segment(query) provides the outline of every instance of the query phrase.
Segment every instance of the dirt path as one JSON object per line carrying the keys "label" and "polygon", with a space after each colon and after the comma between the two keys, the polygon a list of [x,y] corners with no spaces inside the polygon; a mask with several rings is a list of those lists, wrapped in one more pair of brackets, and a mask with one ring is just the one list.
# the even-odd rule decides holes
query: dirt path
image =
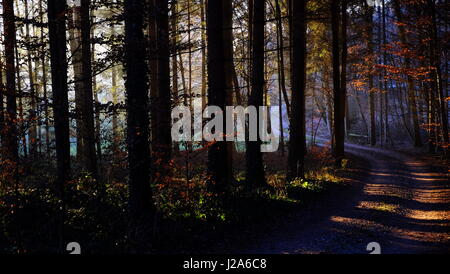
{"label": "dirt path", "polygon": [[323,216],[318,220],[305,218],[304,214],[294,218],[286,225],[282,225],[264,238],[256,241],[247,250],[240,250],[246,253],[369,253],[366,249],[368,243],[377,241],[381,246],[381,252],[385,254],[400,253],[450,253],[450,183],[448,174],[438,172],[430,165],[426,158],[388,150],[370,148],[354,145],[348,145],[347,152],[365,160],[361,168],[354,170],[354,185],[357,190],[348,197],[336,197],[336,203],[318,209],[315,213],[314,208],[308,209],[311,215],[316,214]]}

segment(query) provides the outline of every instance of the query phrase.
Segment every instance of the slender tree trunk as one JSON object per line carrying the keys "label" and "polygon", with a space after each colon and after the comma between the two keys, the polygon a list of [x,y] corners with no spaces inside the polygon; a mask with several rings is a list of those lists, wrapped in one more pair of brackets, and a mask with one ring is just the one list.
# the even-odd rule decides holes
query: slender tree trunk
{"label": "slender tree trunk", "polygon": [[[172,96],[174,99],[173,105],[178,105],[179,103],[178,96],[179,98],[179,90],[178,67],[178,63],[177,59],[178,55],[178,1],[173,1],[171,5],[171,28],[172,34],[171,47],[172,55],[171,59],[172,65]],[[174,154],[178,154],[180,149],[178,142],[173,145]],[[206,76],[202,75],[202,79]],[[203,92],[202,95],[203,97]]]}
{"label": "slender tree trunk", "polygon": [[[29,133],[30,155],[32,156],[36,156],[38,148],[37,143],[38,145],[37,134],[37,127],[36,104],[36,95],[34,77],[32,57],[32,53],[30,47],[30,27],[27,21],[25,25],[25,37],[27,44],[27,61],[29,82],[30,88],[29,86],[30,93],[29,97],[30,97]],[[25,0],[25,19],[28,20],[29,8],[29,0]]]}
{"label": "slender tree trunk", "polygon": [[151,121],[150,125],[151,147],[152,154],[156,153],[155,147],[158,140],[158,136],[156,136],[157,128],[157,109],[156,111],[158,96],[158,71],[157,48],[157,36],[156,15],[158,11],[156,9],[156,4],[155,0],[147,0],[148,8],[147,28],[148,40],[148,53],[149,77],[150,99],[150,105],[151,111],[150,115]]}
{"label": "slender tree trunk", "polygon": [[[384,103],[385,109],[384,116],[385,122],[384,120],[385,130],[385,138],[384,143],[388,144],[390,140],[389,114],[390,113],[389,104],[389,95],[387,81],[386,76],[386,70],[383,70],[383,79],[384,99]],[[386,7],[385,0],[383,0],[382,3],[382,12],[383,40],[383,45],[387,45],[387,38],[386,17]],[[383,51],[383,65],[387,65],[387,51],[382,49]]]}
{"label": "slender tree trunk", "polygon": [[[113,66],[111,69],[111,85],[112,83],[111,89],[112,99],[114,107],[112,118],[112,148],[114,163],[118,162],[117,161],[117,154],[120,148],[119,141],[120,135],[119,137],[119,132],[118,109],[117,109],[119,102],[119,98],[118,89],[119,87],[117,83],[117,67]],[[111,35],[115,40],[116,34],[115,25],[111,25]]]}
{"label": "slender tree trunk", "polygon": [[41,57],[40,55],[42,66],[42,81],[43,91],[44,113],[45,137],[46,152],[48,157],[50,154],[50,137],[49,114],[48,90],[47,83],[47,62],[45,50],[46,50],[46,45],[44,39],[44,23],[43,0],[40,0],[39,2],[40,24],[41,22],[40,33],[40,42],[42,43],[41,50]]}
{"label": "slender tree trunk", "polygon": [[18,157],[18,143],[16,122],[17,116],[16,89],[16,77],[15,73],[16,69],[15,61],[16,33],[14,9],[13,2],[12,0],[3,0],[3,18],[5,54],[6,93],[6,112],[4,116],[5,121],[4,138],[3,142],[5,158],[13,163],[17,163]]}
{"label": "slender tree trunk", "polygon": [[[101,137],[101,123],[100,119],[101,119],[100,103],[98,90],[97,83],[97,77],[95,73],[93,73],[92,78],[92,86],[93,94],[95,105],[94,109],[95,113],[94,117],[95,119],[95,144],[97,156],[97,160],[100,164],[102,160]],[[91,63],[95,63],[95,52],[96,50],[95,43],[91,43]],[[91,32],[91,41],[94,36],[95,32],[95,28],[94,27],[95,23],[92,23]],[[101,164],[98,168],[98,172],[101,173]],[[96,17],[92,16],[92,20]]]}
{"label": "slender tree trunk", "polygon": [[94,118],[93,89],[92,85],[93,83],[92,71],[91,38],[91,33],[90,0],[81,0],[80,19],[81,17],[82,64],[83,78],[83,101],[81,109],[81,118],[83,121],[82,135],[83,141],[83,164],[85,168],[93,177],[97,179],[97,165],[95,129]]}
{"label": "slender tree trunk", "polygon": [[84,139],[82,134],[84,122],[82,118],[83,93],[84,89],[83,72],[81,36],[81,15],[80,6],[74,6],[69,9],[68,14],[69,43],[70,47],[72,65],[74,73],[75,108],[76,122],[76,136],[77,158],[79,162],[83,162],[83,150],[84,152],[83,143]]}
{"label": "slender tree trunk", "polygon": [[[152,127],[157,131],[152,133],[153,139],[152,149],[153,155],[157,161],[161,161],[161,163],[168,163],[171,158],[172,139],[171,138],[171,100],[170,77],[169,26],[169,20],[168,16],[169,12],[169,5],[167,0],[155,0],[156,9],[157,59],[158,75],[157,73],[158,84],[157,97],[151,102],[153,103],[152,110],[154,111],[153,115],[155,118],[156,126]],[[161,169],[157,172],[162,176],[168,176],[168,171],[166,165],[160,165]],[[153,179],[158,180],[158,178]]]}
{"label": "slender tree trunk", "polygon": [[372,72],[374,66],[373,57],[374,59],[373,30],[373,19],[374,7],[367,6],[365,11],[366,29],[366,34],[368,53],[369,62],[368,69],[368,89],[369,102],[370,124],[370,145],[375,146],[377,143],[377,139],[375,106],[375,102],[374,81],[373,77]]}
{"label": "slender tree trunk", "polygon": [[207,93],[206,95],[207,81],[206,72],[207,62],[206,57],[207,59],[206,46],[206,26],[205,5],[205,0],[200,0],[200,9],[201,15],[200,13],[202,25],[201,26],[201,54],[202,58],[201,69],[202,78],[201,83],[202,108],[202,110],[206,107],[207,103]]}
{"label": "slender tree trunk", "polygon": [[306,152],[305,104],[306,82],[306,28],[307,24],[306,17],[306,1],[302,0],[292,2],[292,28],[291,32],[292,38],[292,51],[291,71],[292,75],[291,79],[292,83],[292,101],[290,123],[290,135],[288,163],[288,178],[292,180],[296,178],[304,178],[305,167],[304,166],[304,159]]}
{"label": "slender tree trunk", "polygon": [[[225,69],[226,96],[226,106],[234,106],[233,97],[234,86],[233,81],[234,61],[233,38],[233,5],[232,1],[223,1],[223,23],[224,29],[223,34],[224,38],[224,47]],[[227,142],[227,166],[228,170],[226,173],[229,177],[225,179],[230,183],[233,179],[233,150],[234,142]]]}
{"label": "slender tree trunk", "polygon": [[279,67],[280,81],[281,89],[284,99],[286,106],[288,117],[290,116],[290,105],[286,87],[285,67],[284,52],[284,43],[283,30],[282,17],[280,5],[279,0],[276,0],[275,5],[276,5],[277,21],[277,26],[278,34],[277,38],[279,42],[278,47],[278,51],[279,59],[278,57]]}
{"label": "slender tree trunk", "polygon": [[[4,101],[5,87],[3,77],[3,70],[4,68],[3,63],[3,59],[0,53],[0,152],[2,152],[4,147],[6,135],[5,128]],[[0,159],[2,159],[1,156]]]}
{"label": "slender tree trunk", "polygon": [[282,15],[279,0],[276,0],[275,3],[277,23],[277,43],[278,49],[277,54],[278,76],[278,80],[279,98],[278,102],[279,106],[279,112],[280,134],[280,140],[281,152],[284,157],[285,151],[284,131],[283,120],[283,116],[282,97],[284,96],[286,103],[286,107],[288,111],[288,118],[289,116],[289,102],[287,96],[285,76],[284,61],[284,51],[283,32]]}

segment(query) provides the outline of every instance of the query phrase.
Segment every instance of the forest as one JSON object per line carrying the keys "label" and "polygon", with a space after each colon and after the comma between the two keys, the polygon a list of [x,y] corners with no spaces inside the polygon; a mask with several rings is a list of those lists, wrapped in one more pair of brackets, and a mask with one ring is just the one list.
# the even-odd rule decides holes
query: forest
{"label": "forest", "polygon": [[450,38],[449,1],[439,0],[0,0],[0,254],[67,254],[73,250],[87,254],[204,254],[287,254],[368,253],[370,243],[380,245],[383,253],[450,253],[450,172],[448,51]]}

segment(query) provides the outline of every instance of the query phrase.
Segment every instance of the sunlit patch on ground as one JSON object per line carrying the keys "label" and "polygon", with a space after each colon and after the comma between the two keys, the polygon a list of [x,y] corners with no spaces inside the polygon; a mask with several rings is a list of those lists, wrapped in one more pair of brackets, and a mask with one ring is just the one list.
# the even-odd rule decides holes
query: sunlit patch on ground
{"label": "sunlit patch on ground", "polygon": [[362,209],[368,209],[380,211],[395,213],[396,212],[399,210],[399,206],[394,204],[384,203],[386,202],[367,201],[361,201],[357,207],[357,208]]}

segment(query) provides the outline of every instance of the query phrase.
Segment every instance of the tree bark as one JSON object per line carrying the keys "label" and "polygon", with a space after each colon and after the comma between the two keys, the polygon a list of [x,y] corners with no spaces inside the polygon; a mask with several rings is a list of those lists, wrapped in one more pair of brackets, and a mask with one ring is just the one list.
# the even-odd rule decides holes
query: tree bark
{"label": "tree bark", "polygon": [[[163,163],[169,163],[171,156],[172,141],[171,136],[171,100],[170,77],[169,26],[169,5],[167,0],[155,0],[156,10],[156,24],[157,46],[157,88],[156,98],[152,98],[152,116],[156,118],[152,121],[157,124],[151,127],[157,132],[152,132],[152,155],[154,158],[154,163],[159,162],[157,171],[162,176],[168,176],[168,171],[167,164]],[[154,180],[163,179],[154,177]]]}
{"label": "tree bark", "polygon": [[291,32],[292,38],[292,59],[291,63],[292,99],[290,123],[290,128],[288,166],[288,178],[292,180],[296,178],[304,178],[305,167],[304,166],[304,159],[306,152],[306,141],[305,110],[306,76],[306,28],[307,24],[306,17],[306,1],[292,1],[292,28]]}
{"label": "tree bark", "polygon": [[130,233],[132,245],[139,250],[145,239],[145,232],[150,226],[151,216],[155,209],[152,200],[152,192],[150,186],[150,163],[148,95],[148,87],[147,83],[148,77],[148,68],[146,62],[146,42],[143,31],[144,23],[144,3],[140,0],[125,0],[125,69],[127,77],[126,80],[127,110],[127,138],[129,173],[129,197]]}
{"label": "tree bark", "polygon": [[[253,9],[252,54],[252,87],[248,102],[249,106],[254,106],[258,110],[260,106],[264,106],[264,94],[265,76],[264,72],[265,38],[265,1],[253,1]],[[261,141],[258,135],[257,141],[247,141],[246,160],[246,178],[248,186],[253,188],[266,186],[263,162],[261,150]],[[257,125],[258,131],[259,134],[261,125]],[[261,114],[262,113],[257,113],[258,121]]]}
{"label": "tree bark", "polygon": [[77,160],[81,163],[83,160],[83,142],[84,140],[82,130],[83,132],[83,125],[82,112],[84,84],[83,77],[83,68],[81,40],[81,15],[80,6],[72,6],[68,12],[68,23],[69,43],[71,54],[71,58],[74,75],[75,108],[76,124],[76,134]]}
{"label": "tree bark", "polygon": [[365,8],[366,32],[367,48],[369,61],[368,68],[368,94],[369,99],[370,127],[370,145],[374,147],[377,143],[376,118],[375,115],[375,104],[374,81],[372,71],[374,66],[373,57],[374,50],[373,39],[373,19],[374,7],[368,6],[368,4]]}
{"label": "tree bark", "polygon": [[95,144],[96,145],[94,117],[93,90],[92,86],[93,82],[92,72],[91,33],[90,0],[81,0],[81,10],[80,8],[81,26],[82,69],[83,75],[83,101],[81,109],[81,118],[83,121],[82,133],[83,143],[83,163],[85,170],[91,174],[97,180],[97,160]]}
{"label": "tree bark", "polygon": [[[226,106],[226,89],[225,66],[224,51],[223,0],[218,0],[214,1],[209,1],[207,5],[207,29],[208,81],[208,106],[217,106],[224,110]],[[220,193],[226,190],[228,174],[227,160],[227,145],[225,141],[219,141],[211,144],[208,151],[208,171],[210,178],[210,188],[215,192]],[[224,120],[223,128],[225,131],[226,125]]]}
{"label": "tree bark", "polygon": [[[27,60],[28,72],[30,96],[29,127],[29,132],[30,156],[36,156],[38,150],[37,129],[36,101],[37,96],[36,95],[34,74],[33,69],[32,54],[30,46],[31,41],[30,38],[30,27],[28,21],[25,25],[25,37],[27,44]],[[29,0],[25,0],[25,19],[28,20],[29,8]]]}
{"label": "tree bark", "polygon": [[5,125],[3,143],[4,152],[5,158],[13,163],[17,163],[18,157],[18,140],[17,135],[18,131],[16,126],[17,114],[16,91],[16,79],[15,70],[16,70],[15,61],[16,31],[13,1],[12,0],[3,0],[3,15],[5,55],[6,92],[6,113],[4,113]]}

